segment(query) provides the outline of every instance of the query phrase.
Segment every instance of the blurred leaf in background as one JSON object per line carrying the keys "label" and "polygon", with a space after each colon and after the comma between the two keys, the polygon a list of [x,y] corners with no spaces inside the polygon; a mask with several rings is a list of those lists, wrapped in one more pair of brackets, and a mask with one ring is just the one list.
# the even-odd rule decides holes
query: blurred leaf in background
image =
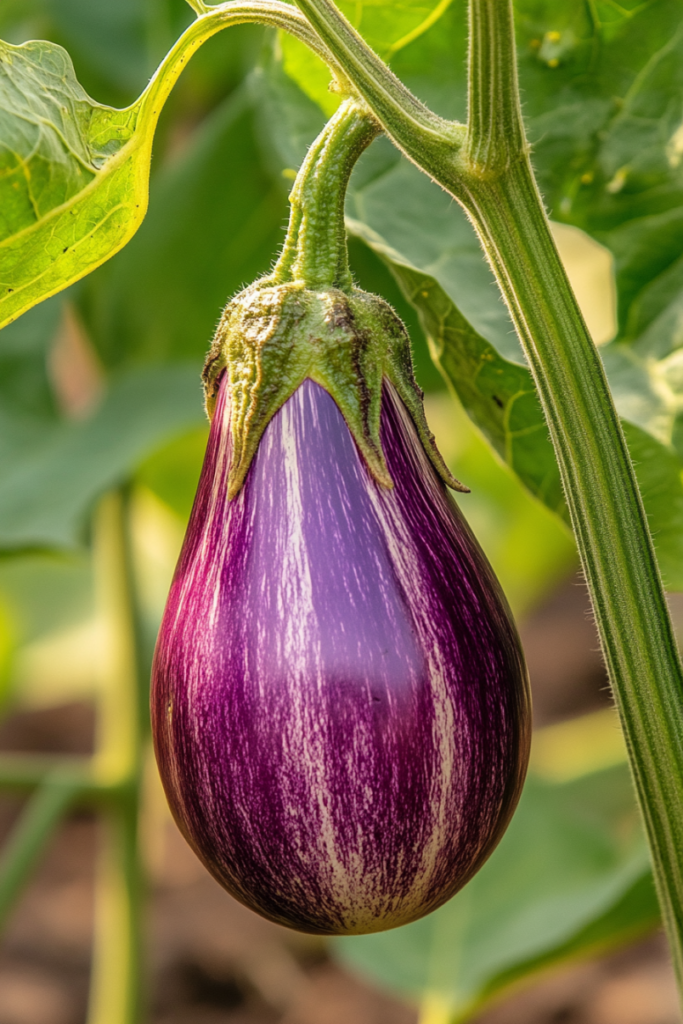
{"label": "blurred leaf in background", "polygon": [[99,494],[125,481],[140,462],[169,437],[203,421],[204,415],[198,365],[180,365],[125,372],[111,380],[106,396],[92,415],[78,422],[62,422],[47,432],[42,442],[29,453],[25,451],[5,470],[0,498],[0,542],[5,548],[75,547],[83,536],[87,514]]}

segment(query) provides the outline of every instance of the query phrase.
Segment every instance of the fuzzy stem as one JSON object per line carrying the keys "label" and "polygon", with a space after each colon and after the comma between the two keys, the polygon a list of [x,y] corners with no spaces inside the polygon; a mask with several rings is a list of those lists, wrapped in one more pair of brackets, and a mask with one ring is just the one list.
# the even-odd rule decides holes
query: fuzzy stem
{"label": "fuzzy stem", "polygon": [[436,179],[452,167],[456,154],[465,141],[465,127],[439,117],[418,100],[371,49],[331,0],[296,0],[297,5],[303,12],[347,79],[364,99],[386,133],[409,158]]}
{"label": "fuzzy stem", "polygon": [[344,216],[345,194],[352,170],[360,155],[381,130],[375,119],[354,100],[347,100],[341,106],[312,145],[298,174],[290,195],[291,212],[288,230],[282,253],[272,273],[272,283],[279,284],[291,281],[299,281],[312,291],[336,288],[350,292],[353,284],[349,267]]}
{"label": "fuzzy stem", "polygon": [[514,27],[511,6],[504,0],[482,0],[470,5],[470,51],[468,85],[468,116],[465,157],[472,170],[480,177],[487,177],[505,170],[529,152],[521,117],[517,77]]}
{"label": "fuzzy stem", "polygon": [[629,453],[610,394],[601,360],[584,324],[549,231],[528,163],[524,161],[491,186],[481,180],[468,191],[467,203],[517,327],[542,402],[558,462],[577,543],[590,593],[611,683],[627,741],[636,788],[650,844],[654,874],[679,983],[683,976],[683,683],[681,665],[645,513]]}

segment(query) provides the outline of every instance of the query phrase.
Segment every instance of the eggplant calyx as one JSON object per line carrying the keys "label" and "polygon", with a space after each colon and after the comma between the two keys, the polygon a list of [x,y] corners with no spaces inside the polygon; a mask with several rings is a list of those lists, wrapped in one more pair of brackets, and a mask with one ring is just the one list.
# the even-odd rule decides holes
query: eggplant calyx
{"label": "eggplant calyx", "polygon": [[320,385],[334,398],[373,478],[384,488],[394,487],[379,440],[383,381],[390,380],[411,415],[421,441],[437,473],[448,486],[462,491],[467,489],[451,475],[434,442],[424,414],[422,395],[413,373],[409,338],[403,324],[385,300],[358,289],[313,291],[297,281],[275,286],[266,278],[245,289],[228,304],[221,319],[204,371],[207,413],[212,417],[221,376],[227,372],[230,397],[230,428],[233,448],[227,495],[233,499],[241,489],[263,433],[273,416],[308,377]]}

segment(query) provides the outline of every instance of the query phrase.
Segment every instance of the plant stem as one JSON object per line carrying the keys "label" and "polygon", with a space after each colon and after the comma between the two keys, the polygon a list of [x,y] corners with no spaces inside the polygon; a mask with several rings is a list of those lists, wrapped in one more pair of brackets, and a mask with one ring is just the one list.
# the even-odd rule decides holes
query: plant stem
{"label": "plant stem", "polygon": [[350,99],[342,104],[312,145],[299,172],[289,197],[291,208],[289,226],[282,253],[270,277],[275,285],[294,280],[302,281],[308,289],[317,290],[336,288],[350,292],[353,283],[349,267],[344,214],[346,188],[352,171],[360,155],[382,129],[364,105]]}
{"label": "plant stem", "polygon": [[99,745],[93,763],[94,776],[108,786],[117,788],[119,798],[106,814],[98,881],[96,928],[88,1024],[136,1024],[141,1014],[141,912],[142,876],[138,846],[138,822],[143,770],[143,743],[146,716],[141,662],[140,633],[136,610],[136,593],[128,528],[130,497],[126,489],[109,494],[101,501],[96,524],[96,559],[101,607],[110,630],[106,667],[99,699]]}
{"label": "plant stem", "polygon": [[506,0],[484,0],[470,3],[470,53],[468,83],[468,116],[465,157],[471,170],[483,177],[506,170],[528,151],[521,115],[516,68],[516,52],[512,11]]}
{"label": "plant stem", "polygon": [[601,361],[584,324],[552,240],[531,172],[525,159],[494,184],[478,183],[468,195],[468,205],[517,327],[542,402],[559,465],[576,539],[591,597],[611,683],[625,733],[636,787],[651,848],[655,878],[679,983],[683,980],[683,681],[681,666],[648,526],[628,450],[610,394]]}

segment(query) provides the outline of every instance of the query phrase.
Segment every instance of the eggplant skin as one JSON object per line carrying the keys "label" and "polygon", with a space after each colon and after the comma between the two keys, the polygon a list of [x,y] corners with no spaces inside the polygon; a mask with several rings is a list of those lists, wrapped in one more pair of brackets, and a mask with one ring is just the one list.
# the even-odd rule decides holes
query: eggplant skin
{"label": "eggplant skin", "polygon": [[271,921],[309,933],[368,934],[412,922],[443,904],[471,878],[499,841],[518,800],[527,766],[530,734],[530,704],[527,676],[518,636],[496,578],[457,507],[426,456],[410,418],[390,383],[383,384],[381,439],[394,487],[386,489],[373,480],[331,395],[307,378],[270,421],[239,495],[229,502],[226,487],[231,455],[229,394],[223,377],[196,500],[161,627],[153,666],[152,721],[159,769],[176,823],[209,871],[237,899]]}

